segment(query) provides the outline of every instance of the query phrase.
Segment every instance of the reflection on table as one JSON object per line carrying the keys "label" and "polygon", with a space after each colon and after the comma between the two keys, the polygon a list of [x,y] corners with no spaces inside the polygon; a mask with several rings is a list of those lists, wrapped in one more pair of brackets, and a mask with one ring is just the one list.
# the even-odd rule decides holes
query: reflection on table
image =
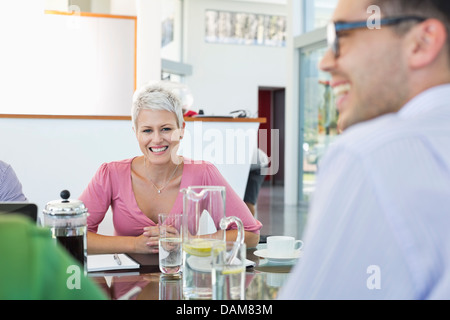
{"label": "reflection on table", "polygon": [[[182,275],[171,276],[162,274],[159,270],[158,263],[158,254],[152,254],[146,255],[132,254],[130,256],[141,264],[140,270],[127,270],[89,273],[90,277],[104,289],[110,299],[153,300],[183,300],[182,279]],[[257,248],[247,249],[247,259],[254,261],[257,266],[247,269],[246,274],[246,300],[272,300],[276,298],[279,290],[284,283],[291,269],[296,261],[279,262],[261,258],[253,254],[258,249],[266,245],[261,243]]]}

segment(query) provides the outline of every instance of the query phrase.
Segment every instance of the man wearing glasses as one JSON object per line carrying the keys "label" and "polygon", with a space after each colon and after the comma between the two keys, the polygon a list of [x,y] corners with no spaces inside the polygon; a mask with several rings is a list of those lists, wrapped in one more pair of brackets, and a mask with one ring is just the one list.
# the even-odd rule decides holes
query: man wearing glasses
{"label": "man wearing glasses", "polygon": [[[280,292],[279,299],[450,299],[450,1],[412,0],[340,0],[328,29],[329,49],[320,64],[321,69],[330,73],[339,116],[338,126],[343,132],[321,161],[315,193],[311,204],[308,222],[303,238],[305,245],[304,253]],[[368,27],[368,8],[374,4],[380,9],[379,29]]]}

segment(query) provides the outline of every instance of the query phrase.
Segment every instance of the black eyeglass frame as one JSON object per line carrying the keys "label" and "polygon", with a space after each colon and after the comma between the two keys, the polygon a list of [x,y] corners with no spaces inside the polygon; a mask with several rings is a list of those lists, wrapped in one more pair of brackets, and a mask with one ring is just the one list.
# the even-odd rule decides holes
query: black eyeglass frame
{"label": "black eyeglass frame", "polygon": [[[368,28],[367,20],[362,21],[348,22],[330,22],[327,27],[327,40],[328,46],[334,54],[335,58],[338,58],[340,54],[339,41],[339,32],[363,28]],[[409,20],[414,20],[422,22],[428,19],[423,17],[417,16],[405,16],[403,17],[392,17],[384,18],[379,20],[379,26],[386,25],[396,25]]]}

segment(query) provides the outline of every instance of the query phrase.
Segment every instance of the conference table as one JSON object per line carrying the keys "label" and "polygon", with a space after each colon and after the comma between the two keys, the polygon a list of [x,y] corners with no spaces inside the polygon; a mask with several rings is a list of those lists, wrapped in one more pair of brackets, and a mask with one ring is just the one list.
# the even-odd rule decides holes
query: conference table
{"label": "conference table", "polygon": [[[127,254],[134,260],[140,264],[139,269],[127,270],[114,270],[98,272],[89,272],[87,275],[103,288],[109,298],[113,300],[121,299],[134,300],[183,300],[182,289],[182,275],[166,275],[160,272],[158,264],[158,254]],[[266,244],[259,244],[257,248],[251,248],[247,249],[247,259],[255,262],[255,266],[246,268],[246,277],[245,284],[246,288],[245,295],[245,300],[271,300],[276,299],[278,292],[286,280],[296,260],[285,261],[274,261],[262,258],[253,253],[257,250],[263,248]]]}

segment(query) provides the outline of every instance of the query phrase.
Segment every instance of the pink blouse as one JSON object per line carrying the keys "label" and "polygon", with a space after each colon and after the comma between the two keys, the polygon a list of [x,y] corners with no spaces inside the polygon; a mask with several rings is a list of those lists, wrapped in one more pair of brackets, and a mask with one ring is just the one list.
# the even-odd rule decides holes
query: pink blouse
{"label": "pink blouse", "polygon": [[[111,205],[115,235],[122,236],[140,236],[143,232],[143,227],[157,225],[139,209],[133,191],[131,177],[131,165],[133,158],[129,159],[102,164],[79,199],[84,203],[88,210],[88,230],[97,233],[98,226],[104,218],[107,211]],[[226,186],[226,216],[236,216],[242,220],[245,230],[259,234],[262,224],[255,219],[242,199],[238,196],[213,164],[205,161],[192,161],[185,159],[180,189],[198,185]],[[183,195],[180,191],[170,213],[183,213]]]}

